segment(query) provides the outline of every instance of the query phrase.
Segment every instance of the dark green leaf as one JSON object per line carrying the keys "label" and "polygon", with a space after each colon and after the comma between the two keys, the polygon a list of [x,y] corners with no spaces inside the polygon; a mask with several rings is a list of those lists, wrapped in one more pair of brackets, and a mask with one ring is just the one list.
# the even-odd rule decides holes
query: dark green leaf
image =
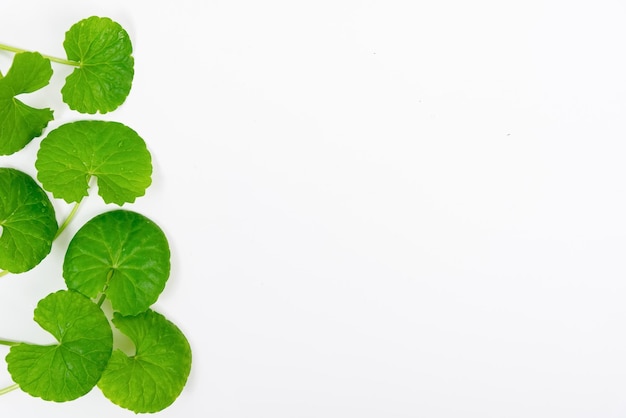
{"label": "dark green leaf", "polygon": [[101,214],[93,218],[80,228],[69,244],[63,266],[63,274],[68,288],[73,289],[93,298],[104,292],[110,301],[113,309],[125,315],[137,314],[146,310],[154,303],[163,290],[170,273],[170,254],[168,242],[163,232],[155,223],[144,216],[134,212],[123,210],[116,210]]}
{"label": "dark green leaf", "polygon": [[67,33],[63,44],[69,60],[78,62],[79,66],[67,77],[66,82],[62,90],[63,100],[73,109],[83,113],[93,114],[97,112],[106,113],[115,109],[124,102],[130,91],[134,74],[134,60],[132,56],[132,45],[128,34],[119,24],[108,18],[93,16],[73,25]]}
{"label": "dark green leaf", "polygon": [[135,355],[129,356],[119,350],[115,350],[107,367],[98,385],[106,397],[114,403],[137,413],[157,412],[171,405],[180,394],[185,386],[191,367],[191,349],[187,340],[182,332],[162,315],[150,310],[136,316],[125,317],[116,313],[113,320],[115,326],[132,340],[136,349]]}
{"label": "dark green leaf", "polygon": [[89,179],[93,176],[97,177],[99,193],[106,203],[122,204],[135,201],[136,197],[142,196],[151,182],[152,166],[150,154],[143,139],[132,129],[118,122],[90,120],[85,120],[65,124],[53,130],[42,140],[35,165],[38,171],[38,178],[45,189],[69,203],[79,201],[88,194]]}
{"label": "dark green leaf", "polygon": [[54,209],[47,195],[29,175],[18,170],[9,168],[0,168],[0,268],[15,273],[19,273],[27,271],[39,264],[50,252],[52,243],[58,228]]}
{"label": "dark green leaf", "polygon": [[12,154],[22,149],[34,138],[40,135],[44,129],[53,118],[53,113],[49,108],[37,109],[29,106],[14,97],[20,94],[30,93],[47,85],[52,75],[52,68],[49,60],[34,52],[26,52],[16,54],[12,65],[5,77],[0,77],[0,155],[7,155]]}
{"label": "dark green leaf", "polygon": [[110,358],[112,351],[112,331],[107,319],[101,309],[86,297],[74,291],[63,290],[49,295],[38,303],[34,316],[35,321],[58,340],[58,344],[44,346],[22,343],[12,347],[6,358],[8,369],[13,379],[23,391],[46,400],[61,402],[75,399],[88,393],[97,383]]}

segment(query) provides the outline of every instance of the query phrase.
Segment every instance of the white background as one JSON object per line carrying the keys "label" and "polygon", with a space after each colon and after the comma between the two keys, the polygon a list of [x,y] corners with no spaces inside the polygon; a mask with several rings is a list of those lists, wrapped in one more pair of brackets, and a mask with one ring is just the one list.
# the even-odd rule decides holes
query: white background
{"label": "white background", "polygon": [[[172,247],[173,274],[155,308],[176,323],[190,339],[194,357],[192,372],[182,396],[158,417],[362,417],[622,417],[626,415],[626,93],[626,4],[622,1],[454,1],[345,0],[69,1],[21,0],[2,5],[0,42],[63,57],[63,34],[74,22],[92,15],[109,16],[123,25],[132,37],[136,62],[134,86],[125,104],[115,112],[94,117],[124,122],[145,138],[154,160],[153,186],[129,208],[150,217],[164,229]],[[37,300],[65,286],[60,275],[62,256],[71,236],[88,218],[107,209],[94,193],[45,261],[29,273],[0,278],[0,338],[47,342],[50,338],[31,319]],[[84,398],[64,404],[47,403],[16,390],[0,398],[2,416],[77,417],[130,417],[136,415],[112,405],[96,389]],[[71,111],[61,102],[59,90],[70,69],[55,64],[52,85],[24,100],[31,104],[54,107],[56,119],[48,128],[86,117]],[[15,156],[0,157],[0,165],[31,171],[41,137]],[[4,365],[0,370],[0,388],[12,383]],[[13,55],[1,52],[0,65],[4,73]],[[70,207],[54,200],[60,220]]]}

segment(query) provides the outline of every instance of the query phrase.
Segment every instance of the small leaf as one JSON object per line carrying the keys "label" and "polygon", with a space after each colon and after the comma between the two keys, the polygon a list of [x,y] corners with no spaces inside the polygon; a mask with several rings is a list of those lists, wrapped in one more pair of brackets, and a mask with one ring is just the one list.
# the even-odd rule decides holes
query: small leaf
{"label": "small leaf", "polygon": [[92,176],[98,177],[98,190],[105,203],[115,203],[121,206],[125,203],[135,201],[136,197],[143,196],[147,188],[151,183],[152,166],[150,154],[143,139],[132,129],[118,122],[92,120],[88,121],[83,120],[62,125],[51,131],[41,142],[35,165],[38,171],[38,178],[44,188],[52,193],[55,197],[64,199],[67,203],[79,201],[88,194],[89,181]]}
{"label": "small leaf", "polygon": [[164,288],[170,272],[170,252],[168,242],[163,232],[155,223],[144,216],[134,212],[123,210],[115,210],[98,215],[82,226],[72,239],[67,250],[63,267],[63,274],[68,288],[76,290],[94,299],[103,291],[109,299],[113,309],[125,315],[137,314],[146,310],[156,301]]}
{"label": "small leaf", "polygon": [[110,358],[112,351],[112,331],[107,319],[102,310],[86,297],[74,291],[62,290],[47,296],[38,303],[34,316],[35,321],[58,340],[59,344],[45,346],[23,343],[13,346],[6,358],[12,379],[26,392],[33,396],[52,401],[63,402],[78,398],[89,392],[97,383]]}
{"label": "small leaf", "polygon": [[116,313],[113,320],[115,326],[132,340],[136,349],[135,355],[129,356],[119,350],[114,351],[98,385],[106,397],[114,403],[137,413],[149,413],[161,411],[173,403],[185,386],[191,367],[191,349],[185,336],[175,325],[160,314],[150,310],[136,316],[125,317]]}
{"label": "small leaf", "polygon": [[40,135],[48,124],[53,118],[53,113],[49,108],[39,109],[31,107],[14,97],[20,94],[30,93],[42,88],[48,84],[52,75],[52,68],[49,60],[34,51],[15,54],[13,63],[5,77],[0,76],[0,155],[7,155],[12,154],[22,149],[34,138]]}
{"label": "small leaf", "polygon": [[54,208],[44,190],[27,174],[15,169],[7,168],[0,168],[0,231],[0,268],[15,273],[19,273],[27,271],[39,264],[50,252],[52,243],[58,228]]}
{"label": "small leaf", "polygon": [[106,113],[115,109],[124,102],[130,91],[134,74],[134,60],[132,56],[132,45],[128,34],[119,24],[108,18],[93,16],[75,23],[66,34],[63,46],[69,60],[79,63],[78,67],[66,78],[66,82],[62,90],[63,99],[71,109],[84,113],[93,114],[97,112]]}

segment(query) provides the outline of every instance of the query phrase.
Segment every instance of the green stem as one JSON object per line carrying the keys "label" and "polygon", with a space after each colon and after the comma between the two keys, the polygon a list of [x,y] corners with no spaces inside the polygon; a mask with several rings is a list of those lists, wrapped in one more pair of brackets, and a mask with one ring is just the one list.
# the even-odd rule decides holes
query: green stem
{"label": "green stem", "polygon": [[[44,58],[50,59],[50,61],[66,65],[80,67],[81,63],[79,62],[47,55],[41,54]],[[31,52],[27,50],[6,45],[0,43],[0,49],[16,53]]]}
{"label": "green stem", "polygon": [[105,285],[103,289],[100,297],[97,303],[97,307],[101,307],[103,303],[106,298],[106,292],[108,288],[109,284],[110,281],[114,274],[115,270],[116,269],[110,269],[107,274],[106,281]]}
{"label": "green stem", "polygon": [[57,232],[53,240],[56,240],[65,229],[75,215],[82,200],[80,201],[75,203],[71,211],[65,220],[61,225],[57,231]]}
{"label": "green stem", "polygon": [[0,345],[10,346],[14,346],[20,344],[19,342],[13,341],[4,340],[0,340]]}
{"label": "green stem", "polygon": [[10,273],[8,270],[2,270],[4,271],[0,271],[0,277],[4,276]]}
{"label": "green stem", "polygon": [[2,389],[0,389],[0,395],[3,395],[14,390],[19,388],[19,386],[18,384],[14,384],[12,385]]}

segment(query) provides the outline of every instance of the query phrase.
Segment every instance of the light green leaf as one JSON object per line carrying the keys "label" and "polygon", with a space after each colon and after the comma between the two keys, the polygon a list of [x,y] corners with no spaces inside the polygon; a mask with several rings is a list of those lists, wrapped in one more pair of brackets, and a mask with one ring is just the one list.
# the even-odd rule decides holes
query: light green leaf
{"label": "light green leaf", "polygon": [[97,112],[106,113],[115,109],[124,102],[130,91],[134,74],[134,60],[132,56],[132,45],[128,34],[119,24],[108,18],[92,16],[73,25],[67,33],[63,44],[69,60],[79,63],[78,67],[66,78],[66,82],[61,91],[65,102],[73,109],[83,113],[93,114]]}
{"label": "light green leaf", "polygon": [[14,97],[20,94],[30,93],[42,88],[48,84],[52,75],[52,68],[49,60],[34,52],[23,52],[15,55],[12,65],[5,77],[0,77],[0,155],[7,155],[12,154],[22,149],[34,138],[40,135],[48,124],[53,118],[53,113],[49,108],[39,109],[29,106]]}
{"label": "light green leaf", "polygon": [[98,385],[106,397],[114,403],[137,413],[149,413],[161,411],[173,403],[185,386],[191,367],[191,349],[185,336],[175,325],[160,314],[150,310],[136,316],[125,317],[115,313],[113,321],[115,326],[132,340],[136,349],[135,355],[129,356],[119,350],[114,351]]}
{"label": "light green leaf", "polygon": [[92,120],[88,121],[83,120],[62,125],[52,131],[42,140],[35,165],[38,171],[38,178],[44,188],[52,193],[55,197],[64,199],[67,203],[79,201],[88,194],[89,181],[92,176],[98,177],[98,192],[105,202],[121,205],[128,202],[134,202],[137,197],[144,195],[147,188],[151,183],[152,166],[150,154],[143,139],[132,129],[118,122]]}
{"label": "light green leaf", "polygon": [[27,271],[39,264],[50,252],[52,243],[58,228],[54,208],[44,190],[27,174],[15,169],[0,167],[0,268],[14,273],[19,273]]}
{"label": "light green leaf", "polygon": [[102,310],[86,297],[74,291],[62,290],[47,296],[39,302],[34,314],[35,321],[58,340],[58,344],[44,346],[24,343],[12,347],[6,359],[12,379],[26,392],[33,396],[47,400],[61,402],[75,399],[88,393],[97,383],[110,358],[112,351],[112,331],[107,319]]}
{"label": "light green leaf", "polygon": [[155,223],[144,216],[134,212],[123,210],[115,210],[98,215],[82,226],[72,239],[67,250],[63,267],[63,274],[68,288],[76,290],[93,299],[103,292],[110,301],[113,309],[125,315],[137,314],[146,310],[156,301],[164,288],[170,272],[170,252],[168,242],[163,232]]}

